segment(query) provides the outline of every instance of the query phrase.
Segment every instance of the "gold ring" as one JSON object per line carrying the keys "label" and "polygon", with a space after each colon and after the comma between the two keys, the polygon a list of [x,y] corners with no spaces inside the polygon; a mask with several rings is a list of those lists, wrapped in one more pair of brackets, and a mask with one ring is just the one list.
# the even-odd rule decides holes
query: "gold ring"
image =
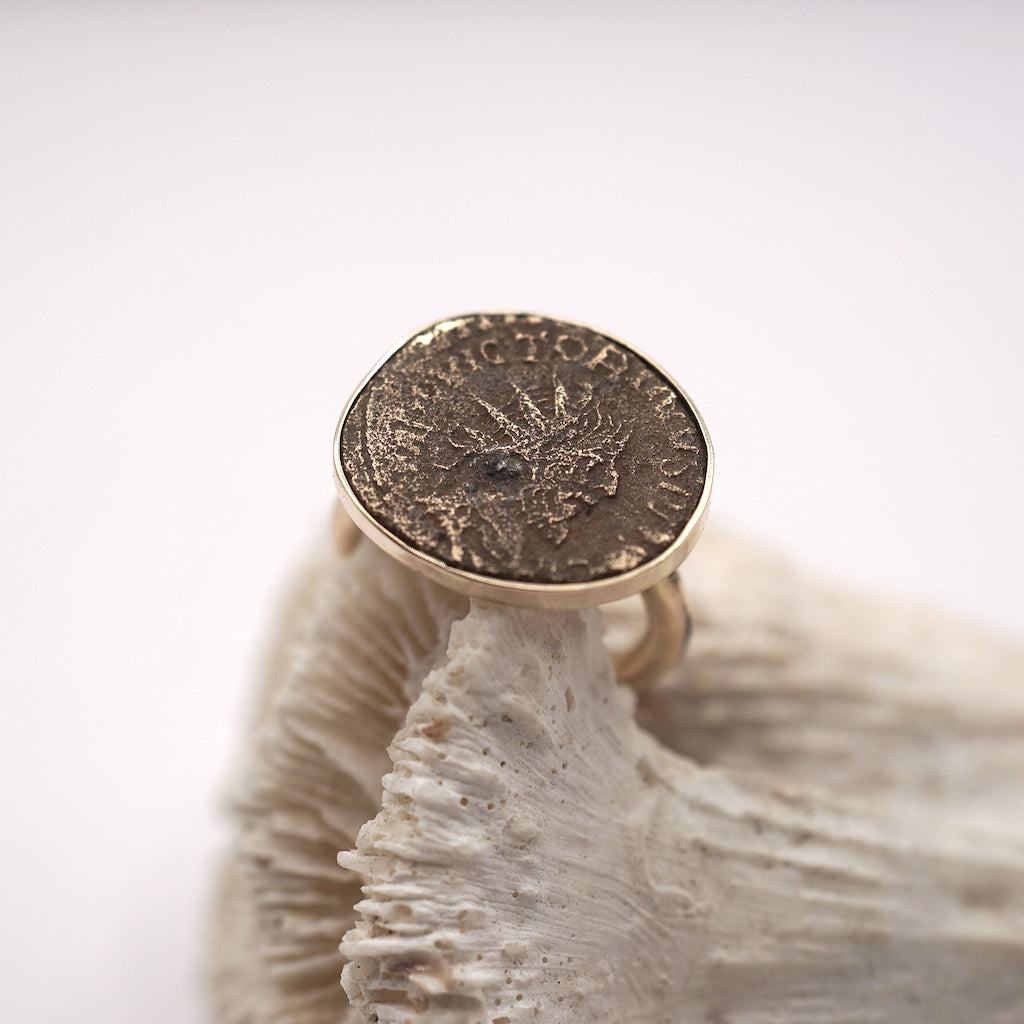
{"label": "gold ring", "polygon": [[438,321],[406,338],[367,376],[343,410],[334,439],[334,469],[342,506],[349,517],[373,542],[407,566],[454,590],[505,604],[550,609],[579,609],[643,593],[650,623],[645,639],[616,662],[620,678],[644,686],[682,650],[690,628],[680,589],[670,579],[697,541],[707,509],[713,473],[713,453],[704,423],[684,391],[652,361],[622,341],[578,323],[525,313],[465,315]]}

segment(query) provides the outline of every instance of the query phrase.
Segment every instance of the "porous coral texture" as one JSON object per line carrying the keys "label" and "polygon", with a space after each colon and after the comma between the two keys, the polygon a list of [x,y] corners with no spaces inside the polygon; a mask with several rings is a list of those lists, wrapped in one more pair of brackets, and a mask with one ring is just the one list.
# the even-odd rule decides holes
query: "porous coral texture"
{"label": "porous coral texture", "polygon": [[855,820],[830,802],[743,784],[672,754],[634,725],[631,695],[615,685],[601,647],[597,615],[549,614],[478,605],[453,628],[447,660],[430,674],[390,750],[396,767],[385,779],[384,808],[341,862],[367,879],[360,923],[346,936],[344,985],[352,1001],[383,1024],[567,1022],[798,1021],[898,1019],[908,1011],[971,1020],[974,986],[984,977],[993,1019],[1017,1020],[1024,1009],[1024,848],[1000,842],[980,853],[965,835],[939,836],[926,856],[913,831],[867,815]]}
{"label": "porous coral texture", "polygon": [[1024,1014],[1024,656],[1014,647],[933,612],[822,586],[756,546],[711,534],[686,568],[697,628],[692,650],[657,690],[641,699],[612,679],[598,612],[552,614],[465,602],[411,575],[365,543],[346,561],[324,558],[301,587],[300,611],[281,642],[239,790],[240,842],[228,866],[214,957],[219,1019],[227,1024],[322,1024],[363,1020],[391,1024],[518,1024],[523,1021],[658,1024],[1021,1024]]}
{"label": "porous coral texture", "polygon": [[337,865],[337,852],[353,845],[359,827],[380,808],[381,777],[388,769],[387,747],[408,708],[412,688],[444,650],[451,619],[466,612],[466,602],[411,574],[364,545],[345,563],[325,551],[303,572],[281,617],[282,627],[271,652],[265,684],[233,802],[240,827],[238,842],[224,869],[211,949],[211,976],[216,1018],[225,1024],[332,1024],[352,1018],[338,980],[344,961],[337,947],[354,920],[361,879]]}

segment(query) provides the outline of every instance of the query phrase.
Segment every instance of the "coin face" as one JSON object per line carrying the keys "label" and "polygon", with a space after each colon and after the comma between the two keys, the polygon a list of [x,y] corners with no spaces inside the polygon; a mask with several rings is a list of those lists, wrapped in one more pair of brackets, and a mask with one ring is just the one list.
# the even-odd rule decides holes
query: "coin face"
{"label": "coin face", "polygon": [[335,466],[344,491],[365,519],[429,560],[477,576],[532,585],[584,584],[636,570],[676,545],[705,505],[710,478],[710,448],[699,418],[680,389],[632,348],[594,330],[568,322],[528,314],[476,315],[441,321],[413,337],[392,353],[353,398],[339,427]]}

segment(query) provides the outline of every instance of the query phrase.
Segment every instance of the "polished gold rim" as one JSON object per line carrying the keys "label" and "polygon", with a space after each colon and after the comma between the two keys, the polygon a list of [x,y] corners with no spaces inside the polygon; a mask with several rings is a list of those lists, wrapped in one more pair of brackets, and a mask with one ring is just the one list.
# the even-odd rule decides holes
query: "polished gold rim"
{"label": "polished gold rim", "polygon": [[[673,387],[686,405],[700,431],[707,453],[707,467],[701,495],[692,516],[672,543],[656,556],[628,571],[580,583],[534,583],[479,574],[454,567],[414,547],[382,525],[364,506],[352,487],[341,461],[341,443],[346,420],[359,396],[379,371],[399,350],[425,332],[448,321],[439,321],[411,334],[385,354],[366,376],[347,403],[339,419],[334,439],[333,462],[338,493],[345,510],[361,531],[383,550],[409,568],[448,588],[476,597],[516,606],[560,610],[578,609],[612,602],[645,592],[675,571],[693,549],[703,529],[714,472],[714,453],[703,419],[688,395],[662,367],[631,345],[603,331],[598,333],[633,353]],[[574,321],[558,318],[560,322],[592,330]]]}
{"label": "polished gold rim", "polygon": [[[690,637],[692,624],[678,572],[659,581],[642,593],[647,619],[646,632],[635,645],[625,651],[612,654],[612,662],[617,678],[642,692],[651,688],[661,674],[674,663],[684,652]],[[356,547],[363,534],[340,503],[335,508],[332,530],[336,550],[343,557],[349,556]]]}

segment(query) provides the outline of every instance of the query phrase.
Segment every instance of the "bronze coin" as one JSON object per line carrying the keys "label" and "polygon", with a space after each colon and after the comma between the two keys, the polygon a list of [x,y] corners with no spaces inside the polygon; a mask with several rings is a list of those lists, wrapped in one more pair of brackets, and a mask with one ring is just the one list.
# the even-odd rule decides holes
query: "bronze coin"
{"label": "bronze coin", "polygon": [[474,314],[441,321],[410,339],[384,362],[353,399],[339,433],[339,464],[358,503],[382,528],[417,551],[448,566],[478,575],[533,584],[585,583],[628,572],[656,558],[680,536],[700,506],[708,480],[709,448],[700,420],[679,388],[635,350],[588,327],[530,314]]}

